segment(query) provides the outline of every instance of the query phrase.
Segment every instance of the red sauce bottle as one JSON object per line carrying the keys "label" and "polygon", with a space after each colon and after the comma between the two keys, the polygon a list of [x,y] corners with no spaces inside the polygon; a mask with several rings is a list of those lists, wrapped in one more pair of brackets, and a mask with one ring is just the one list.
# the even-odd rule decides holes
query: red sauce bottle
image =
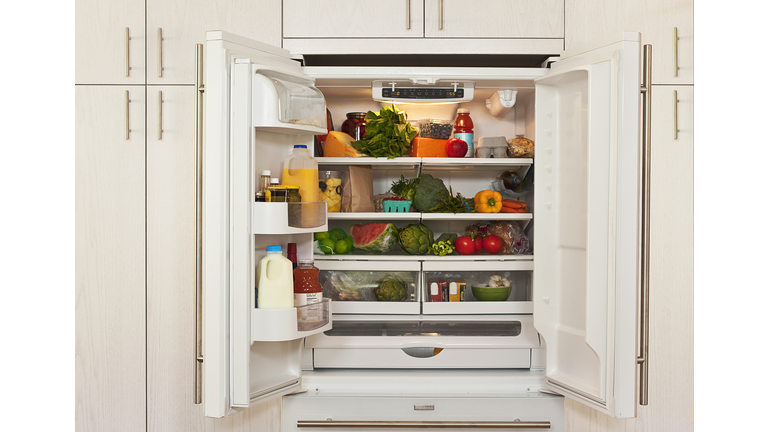
{"label": "red sauce bottle", "polygon": [[320,270],[314,266],[314,261],[310,260],[299,260],[298,265],[294,270],[294,305],[298,310],[298,318],[300,322],[318,322],[324,319],[322,306],[323,294],[323,290],[318,278]]}

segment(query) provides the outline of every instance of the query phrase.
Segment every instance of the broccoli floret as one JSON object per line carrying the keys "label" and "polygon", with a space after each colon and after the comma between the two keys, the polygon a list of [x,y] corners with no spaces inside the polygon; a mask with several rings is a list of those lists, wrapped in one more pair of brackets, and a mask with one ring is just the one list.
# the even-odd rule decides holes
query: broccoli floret
{"label": "broccoli floret", "polygon": [[443,200],[449,196],[448,188],[444,184],[443,180],[435,178],[429,174],[422,174],[419,178],[419,182],[416,188],[413,200],[413,204],[419,212],[428,212]]}

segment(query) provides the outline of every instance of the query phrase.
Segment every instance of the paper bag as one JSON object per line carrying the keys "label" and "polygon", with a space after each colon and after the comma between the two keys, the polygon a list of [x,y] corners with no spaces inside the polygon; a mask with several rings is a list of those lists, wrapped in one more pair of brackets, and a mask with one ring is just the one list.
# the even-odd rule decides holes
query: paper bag
{"label": "paper bag", "polygon": [[346,184],[343,189],[341,212],[374,212],[373,189],[373,175],[371,166],[364,166],[350,165]]}

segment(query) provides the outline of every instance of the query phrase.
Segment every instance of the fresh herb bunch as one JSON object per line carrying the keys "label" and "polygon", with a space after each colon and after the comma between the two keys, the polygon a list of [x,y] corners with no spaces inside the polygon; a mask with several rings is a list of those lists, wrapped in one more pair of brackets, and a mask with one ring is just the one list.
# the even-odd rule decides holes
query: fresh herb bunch
{"label": "fresh herb bunch", "polygon": [[401,179],[393,182],[390,189],[392,193],[407,200],[413,200],[416,191],[416,187],[419,183],[419,179],[418,177],[411,179],[405,179],[403,175],[401,175]]}
{"label": "fresh herb bunch", "polygon": [[429,253],[442,257],[451,253],[454,251],[451,240],[441,240],[437,241],[430,246]]}
{"label": "fresh herb bunch", "polygon": [[448,196],[440,200],[436,206],[430,209],[430,212],[443,213],[465,213],[476,212],[473,198],[468,198],[462,197],[460,193],[458,193],[454,196],[452,192],[452,188],[451,186]]}
{"label": "fresh herb bunch", "polygon": [[365,117],[366,124],[365,128],[366,134],[362,139],[351,143],[354,148],[367,155],[375,157],[385,157],[389,159],[402,156],[409,151],[410,144],[419,132],[408,122],[406,113],[393,105],[392,108],[385,106],[377,113],[373,111],[368,111]]}

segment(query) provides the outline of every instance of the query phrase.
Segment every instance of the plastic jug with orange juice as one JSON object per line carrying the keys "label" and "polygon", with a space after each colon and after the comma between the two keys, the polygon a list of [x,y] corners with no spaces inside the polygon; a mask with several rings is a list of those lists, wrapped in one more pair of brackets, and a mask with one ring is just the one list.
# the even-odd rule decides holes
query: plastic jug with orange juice
{"label": "plastic jug with orange juice", "polygon": [[256,272],[257,282],[257,307],[261,309],[281,309],[294,307],[293,276],[293,263],[282,255],[282,250],[280,245],[271,245],[266,248],[267,255],[259,261]]}
{"label": "plastic jug with orange juice", "polygon": [[[294,145],[292,154],[287,157],[284,162],[282,181],[282,185],[294,185],[299,187],[299,191],[302,203],[309,202],[320,202],[319,192],[318,161],[309,155],[306,145]],[[317,218],[316,212],[311,209],[305,209],[303,208],[301,212],[302,227],[310,227],[316,225],[315,221]]]}

